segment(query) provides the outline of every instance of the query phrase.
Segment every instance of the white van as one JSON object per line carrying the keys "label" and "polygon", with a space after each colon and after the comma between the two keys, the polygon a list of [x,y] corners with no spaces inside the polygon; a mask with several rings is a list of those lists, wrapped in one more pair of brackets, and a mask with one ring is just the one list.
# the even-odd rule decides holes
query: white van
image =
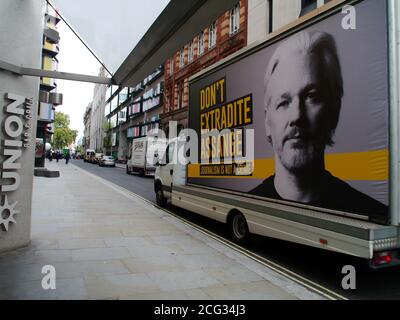
{"label": "white van", "polygon": [[159,153],[165,151],[166,147],[166,142],[165,140],[144,137],[142,138],[134,139],[130,153],[129,159],[126,166],[126,173],[129,174],[136,172],[141,176],[144,176],[149,173],[154,173],[156,169],[156,164],[158,161]]}

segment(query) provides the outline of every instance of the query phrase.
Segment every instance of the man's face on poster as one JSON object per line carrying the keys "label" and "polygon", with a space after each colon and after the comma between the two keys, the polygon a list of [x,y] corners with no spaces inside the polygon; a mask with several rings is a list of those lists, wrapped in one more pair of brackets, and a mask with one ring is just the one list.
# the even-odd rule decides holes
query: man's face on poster
{"label": "man's face on poster", "polygon": [[275,69],[266,88],[266,102],[265,111],[266,131],[278,159],[287,170],[294,172],[307,168],[323,156],[330,129],[326,127],[327,110],[326,95],[323,94],[322,85],[320,78],[321,72],[318,68],[316,60],[306,53],[294,53],[282,58]]}

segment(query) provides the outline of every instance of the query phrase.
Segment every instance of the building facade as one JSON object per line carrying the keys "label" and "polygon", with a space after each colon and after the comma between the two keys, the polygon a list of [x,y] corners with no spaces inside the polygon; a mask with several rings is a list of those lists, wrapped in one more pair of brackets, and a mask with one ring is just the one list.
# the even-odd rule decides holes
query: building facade
{"label": "building facade", "polygon": [[318,8],[331,1],[332,0],[248,0],[248,45],[249,45],[257,41],[261,41],[265,39],[269,33],[274,32],[304,15]]}
{"label": "building facade", "polygon": [[188,127],[189,87],[188,83],[189,77],[246,46],[248,41],[248,18],[249,0],[241,0],[232,8],[219,18],[211,25],[203,30],[199,30],[199,34],[195,37],[187,44],[166,61],[165,66],[165,90],[164,95],[165,101],[161,118],[161,128],[168,134],[170,121],[177,121],[178,131]]}
{"label": "building facade", "polygon": [[[62,95],[57,92],[57,84],[54,79],[42,77],[40,81],[40,87],[38,107],[37,136],[37,144],[35,158],[35,167],[45,167],[45,143],[51,141],[52,134],[54,133],[55,107],[58,105],[62,104]],[[49,71],[58,71],[58,63],[57,56],[59,52],[59,44],[60,38],[57,29],[57,25],[61,19],[58,14],[47,2],[44,4],[45,8],[44,23],[42,49],[42,69]]]}
{"label": "building facade", "polygon": [[130,155],[133,140],[141,137],[145,137],[150,130],[156,131],[159,129],[160,115],[162,113],[164,84],[164,66],[159,66],[154,72],[141,82],[135,88],[119,88],[115,86],[111,86],[107,89],[106,96],[107,102],[105,112],[105,118],[106,136],[104,140],[104,150],[106,154],[111,155],[120,162],[126,163]]}
{"label": "building facade", "polygon": [[[106,95],[107,87],[106,85],[96,84],[94,89],[93,100],[91,104],[90,124],[90,128],[89,141],[90,139],[89,148],[97,152],[102,153],[105,133],[104,126],[104,116],[106,104]],[[102,67],[99,72],[99,76],[104,77],[106,76],[106,70]]]}
{"label": "building facade", "polygon": [[[33,178],[37,119],[38,115],[34,112],[39,100],[39,77],[21,76],[0,68],[0,103],[2,110],[0,114],[1,133],[0,137],[2,149],[0,156],[0,210],[0,252],[6,251],[29,245],[31,238],[31,218]],[[39,70],[42,52],[43,26],[43,9],[44,1],[32,0],[17,1],[13,0],[1,0],[0,5],[0,29],[2,33],[0,40],[0,56],[2,61],[18,66],[26,65]],[[6,168],[6,162],[11,159],[9,155],[19,153],[17,159],[10,160],[18,165],[11,170]],[[17,103],[23,114],[12,110],[11,105]],[[10,140],[13,144],[14,148],[7,147],[6,140]],[[9,123],[11,128],[5,125]]]}
{"label": "building facade", "polygon": [[85,111],[83,119],[84,125],[84,135],[82,141],[82,145],[84,150],[88,149],[92,149],[90,148],[91,144],[91,129],[92,109],[92,103],[89,103]]}
{"label": "building facade", "polygon": [[[189,95],[189,78],[200,71],[241,49],[255,42],[264,40],[270,32],[275,31],[318,7],[331,0],[239,0],[236,5],[222,15],[212,24],[197,34],[194,38],[171,57],[166,57],[165,65],[161,66],[134,88],[122,88],[115,86],[111,86],[106,89],[101,85],[96,86],[93,103],[88,108],[85,115],[85,128],[84,147],[92,149],[112,156],[121,162],[126,162],[129,157],[133,140],[147,135],[147,131],[162,129],[168,135],[170,121],[176,121],[178,132],[188,126]],[[102,101],[106,101],[104,109],[101,108]],[[105,99],[101,98],[105,89]]]}

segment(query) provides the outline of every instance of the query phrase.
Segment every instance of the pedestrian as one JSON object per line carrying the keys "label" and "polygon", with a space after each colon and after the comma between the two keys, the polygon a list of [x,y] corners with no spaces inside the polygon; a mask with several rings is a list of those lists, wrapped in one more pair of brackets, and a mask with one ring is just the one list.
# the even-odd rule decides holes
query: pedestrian
{"label": "pedestrian", "polygon": [[55,155],[56,159],[57,164],[58,163],[60,158],[60,154],[59,151],[56,151],[56,157]]}
{"label": "pedestrian", "polygon": [[68,164],[68,163],[71,157],[69,152],[67,152],[65,157],[66,161],[67,166]]}

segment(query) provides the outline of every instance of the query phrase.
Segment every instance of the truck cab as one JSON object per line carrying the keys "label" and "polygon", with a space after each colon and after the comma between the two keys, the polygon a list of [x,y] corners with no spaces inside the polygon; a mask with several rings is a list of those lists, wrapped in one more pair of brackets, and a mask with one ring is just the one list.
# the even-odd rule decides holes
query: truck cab
{"label": "truck cab", "polygon": [[169,140],[164,153],[159,154],[159,158],[156,166],[154,184],[154,188],[156,195],[156,200],[158,205],[163,207],[169,202],[171,201],[172,195],[172,188],[175,186],[182,186],[186,184],[186,180],[187,164],[178,161],[179,147],[180,149],[187,140],[181,137]]}

